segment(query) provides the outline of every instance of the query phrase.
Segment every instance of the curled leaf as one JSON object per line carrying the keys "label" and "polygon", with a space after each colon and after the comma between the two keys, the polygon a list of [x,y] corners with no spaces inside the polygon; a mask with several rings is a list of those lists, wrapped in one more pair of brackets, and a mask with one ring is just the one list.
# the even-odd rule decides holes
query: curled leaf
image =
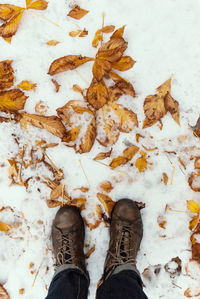
{"label": "curled leaf", "polygon": [[200,169],[200,156],[199,156],[195,158],[194,165],[195,169]]}
{"label": "curled leaf", "polygon": [[90,151],[94,143],[96,136],[96,121],[94,118],[89,125],[85,134],[82,139],[82,143],[80,145],[79,153],[85,153]]}
{"label": "curled leaf", "polygon": [[105,105],[109,99],[108,91],[106,86],[103,80],[99,81],[97,81],[93,79],[93,80],[89,88],[88,87],[86,98],[87,96],[87,100],[92,107],[98,110],[99,109]]}
{"label": "curled leaf", "polygon": [[12,64],[12,60],[5,60],[0,62],[0,90],[12,87],[14,79],[14,74],[13,76],[14,71],[11,65]]}
{"label": "curled leaf", "polygon": [[113,209],[115,205],[115,202],[108,196],[102,193],[97,193],[97,197],[103,205],[106,211],[109,215],[110,216]]}
{"label": "curled leaf", "polygon": [[12,90],[2,91],[0,93],[0,111],[11,111],[9,112],[21,110],[23,109],[26,102],[27,97],[24,94],[20,89],[10,89]]}
{"label": "curled leaf", "polygon": [[60,90],[60,86],[62,86],[54,79],[52,79],[52,83],[54,84],[55,88],[55,92],[58,92]]}
{"label": "curled leaf", "polygon": [[27,91],[28,90],[32,90],[36,88],[37,84],[32,83],[28,81],[22,81],[21,83],[17,85],[18,87],[22,89]]}
{"label": "curled leaf", "polygon": [[35,108],[35,112],[41,115],[47,114],[46,113],[48,109],[48,106],[44,103],[46,102],[40,101],[36,103]]}
{"label": "curled leaf", "polygon": [[184,293],[184,296],[188,298],[197,297],[199,297],[200,295],[200,288],[199,287],[195,289],[195,290],[191,288],[187,288]]}
{"label": "curled leaf", "polygon": [[75,69],[81,65],[89,61],[91,61],[94,59],[89,57],[84,57],[80,55],[68,55],[57,59],[53,61],[49,69],[49,70],[48,74],[53,75],[69,70],[71,70]]}
{"label": "curled leaf", "polygon": [[78,20],[84,17],[89,11],[84,9],[80,8],[80,6],[76,5],[74,5],[72,9],[72,10],[66,15],[70,17]]}

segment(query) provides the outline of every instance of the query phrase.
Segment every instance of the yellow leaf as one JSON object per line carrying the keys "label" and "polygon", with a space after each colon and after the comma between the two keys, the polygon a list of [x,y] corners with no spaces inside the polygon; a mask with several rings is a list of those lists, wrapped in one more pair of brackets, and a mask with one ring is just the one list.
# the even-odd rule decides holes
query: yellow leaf
{"label": "yellow leaf", "polygon": [[55,189],[52,190],[50,196],[51,200],[57,200],[60,196],[64,195],[64,191],[65,185],[63,184],[58,185]]}
{"label": "yellow leaf", "polygon": [[115,26],[111,25],[107,26],[106,26],[101,29],[97,30],[95,34],[94,38],[92,42],[92,46],[96,48],[97,47],[99,42],[103,40],[103,36],[102,33],[109,33],[113,32],[113,31],[115,28]]}
{"label": "yellow leaf", "polygon": [[63,139],[61,140],[64,142],[71,142],[76,140],[80,131],[81,127],[79,126],[75,128],[70,129],[72,130],[67,131]]}
{"label": "yellow leaf", "polygon": [[72,10],[69,12],[67,16],[69,16],[70,17],[78,20],[84,17],[89,11],[84,9],[80,8],[80,6],[76,5],[74,5]]}
{"label": "yellow leaf", "polygon": [[167,185],[168,181],[168,177],[166,173],[163,173],[162,175],[162,179],[165,185]]}
{"label": "yellow leaf", "polygon": [[18,87],[24,90],[29,91],[27,90],[32,90],[36,88],[37,84],[32,83],[28,81],[22,81],[21,83],[17,85]]}
{"label": "yellow leaf", "polygon": [[49,40],[49,41],[45,43],[50,46],[55,46],[60,43],[59,41],[55,40]]}
{"label": "yellow leaf", "polygon": [[31,3],[32,2],[34,1],[32,0],[26,0],[26,7],[28,7]]}
{"label": "yellow leaf", "polygon": [[136,159],[135,165],[139,171],[140,172],[144,172],[147,166],[147,161],[145,157],[145,156],[142,155],[141,157],[137,158],[137,161]]}
{"label": "yellow leaf", "polygon": [[18,6],[7,4],[0,4],[0,19],[4,21],[7,21],[12,18],[15,14],[21,12],[19,11],[23,10],[23,8]]}
{"label": "yellow leaf", "polygon": [[131,146],[127,148],[123,151],[123,157],[127,158],[129,161],[133,158],[138,151],[139,149],[140,148],[134,145],[132,146]]}
{"label": "yellow leaf", "polygon": [[12,227],[9,225],[3,222],[0,222],[0,231],[6,232],[10,230]]}
{"label": "yellow leaf", "polygon": [[106,211],[109,215],[110,216],[114,206],[115,206],[115,202],[108,196],[102,193],[97,193],[97,197],[103,205]]}
{"label": "yellow leaf", "polygon": [[199,215],[197,215],[192,218],[192,219],[189,223],[189,229],[192,230],[196,227],[199,221]]}
{"label": "yellow leaf", "polygon": [[48,4],[48,2],[44,0],[37,0],[39,1],[31,2],[29,3],[27,7],[27,9],[43,10],[45,10],[47,8]]}
{"label": "yellow leaf", "polygon": [[12,60],[3,60],[5,61],[0,61],[0,89],[6,89],[12,87],[14,80],[14,71],[11,65],[12,64]]}
{"label": "yellow leaf", "polygon": [[124,56],[122,57],[121,58],[121,59],[113,63],[112,62],[112,67],[115,69],[122,71],[125,71],[130,69],[131,68],[132,68],[136,61],[135,61],[129,56]]}
{"label": "yellow leaf", "polygon": [[9,90],[0,92],[0,111],[11,111],[9,112],[21,110],[23,109],[27,98],[21,90],[17,89],[13,89]]}
{"label": "yellow leaf", "polygon": [[192,200],[188,200],[187,203],[187,208],[191,211],[189,212],[195,213],[199,213],[200,211],[200,207],[198,203],[196,201]]}
{"label": "yellow leaf", "polygon": [[128,161],[128,159],[122,156],[120,156],[115,158],[114,158],[109,165],[110,167],[114,169],[115,168],[119,166],[127,163]]}
{"label": "yellow leaf", "polygon": [[87,96],[86,94],[87,100],[92,107],[97,110],[104,106],[107,102],[109,98],[107,97],[109,97],[107,88],[103,80],[99,81],[99,82],[93,79],[93,80],[87,91]]}
{"label": "yellow leaf", "polygon": [[111,37],[112,38],[116,38],[123,37],[124,31],[126,26],[124,24],[124,26],[116,30]]}
{"label": "yellow leaf", "polygon": [[11,38],[17,31],[19,24],[20,21],[23,15],[25,9],[21,9],[21,11],[13,16],[9,21],[2,25],[1,24],[0,31],[0,36],[2,36],[4,38]]}

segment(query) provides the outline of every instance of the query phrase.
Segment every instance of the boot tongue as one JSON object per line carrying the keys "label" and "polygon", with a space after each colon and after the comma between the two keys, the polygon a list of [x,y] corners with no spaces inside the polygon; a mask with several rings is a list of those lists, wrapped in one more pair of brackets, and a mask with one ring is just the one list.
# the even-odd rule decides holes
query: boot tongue
{"label": "boot tongue", "polygon": [[122,234],[122,237],[120,247],[120,255],[122,259],[123,262],[125,263],[129,258],[130,242],[130,232],[126,229],[125,228]]}

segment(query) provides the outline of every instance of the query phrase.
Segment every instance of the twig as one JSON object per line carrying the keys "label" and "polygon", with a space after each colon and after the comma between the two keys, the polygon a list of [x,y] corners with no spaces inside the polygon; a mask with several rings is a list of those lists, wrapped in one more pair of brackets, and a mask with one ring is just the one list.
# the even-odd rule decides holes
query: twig
{"label": "twig", "polygon": [[105,18],[105,13],[102,13],[102,26],[101,34],[102,36],[101,41],[101,45],[102,47],[103,37],[103,30]]}
{"label": "twig", "polygon": [[128,175],[128,173],[124,171],[122,171],[118,169],[114,169],[110,166],[104,163],[97,160],[93,160],[96,162],[100,164],[110,168],[110,169],[120,173],[123,174]]}
{"label": "twig", "polygon": [[82,163],[81,159],[79,159],[79,162],[85,177],[88,183],[88,184],[90,188],[90,183],[84,169]]}
{"label": "twig", "polygon": [[62,26],[58,24],[43,16],[42,16],[35,12],[32,12],[33,14],[42,19],[45,20],[55,26],[58,27],[62,28],[64,31],[64,28],[60,27]]}
{"label": "twig", "polygon": [[41,262],[39,267],[36,273],[35,277],[33,281],[32,287],[34,287],[35,283],[36,280],[42,265],[43,261],[42,259],[42,262]]}

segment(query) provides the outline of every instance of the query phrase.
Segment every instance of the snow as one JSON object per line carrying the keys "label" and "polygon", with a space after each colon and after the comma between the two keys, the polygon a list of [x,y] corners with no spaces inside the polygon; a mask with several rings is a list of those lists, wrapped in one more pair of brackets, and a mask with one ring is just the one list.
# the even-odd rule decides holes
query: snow
{"label": "snow", "polygon": [[[200,25],[199,11],[200,1],[182,0],[127,0],[123,2],[118,0],[81,0],[77,1],[49,0],[48,9],[43,11],[26,11],[17,33],[13,38],[11,45],[0,39],[0,60],[12,59],[15,72],[15,86],[25,79],[37,84],[36,90],[25,93],[29,96],[25,108],[26,113],[34,113],[35,104],[41,100],[49,107],[46,115],[55,115],[57,108],[63,106],[68,100],[81,100],[81,96],[72,90],[73,84],[78,84],[83,88],[88,87],[91,81],[91,62],[75,70],[54,76],[61,86],[60,91],[55,93],[51,78],[47,73],[51,62],[55,59],[70,54],[95,55],[96,50],[90,45],[95,31],[101,27],[103,13],[105,13],[105,25],[114,25],[120,27],[126,24],[125,39],[130,43],[125,55],[131,55],[137,62],[132,69],[121,75],[133,83],[138,96],[135,100],[127,96],[121,98],[118,102],[138,113],[139,127],[128,134],[121,133],[120,138],[113,148],[112,156],[101,162],[109,164],[112,158],[119,156],[129,143],[136,144],[135,134],[139,133],[146,137],[139,140],[140,150],[144,144],[148,148],[158,147],[157,151],[147,152],[149,164],[147,170],[141,174],[129,163],[114,170],[93,160],[99,152],[109,150],[96,142],[90,153],[80,155],[60,142],[58,138],[42,130],[30,126],[27,131],[22,131],[19,125],[0,123],[0,165],[2,165],[0,175],[0,206],[11,206],[16,212],[6,210],[0,213],[0,221],[22,224],[14,228],[11,236],[0,232],[0,282],[7,290],[12,298],[41,299],[45,297],[54,271],[53,266],[54,262],[50,236],[51,224],[57,210],[48,208],[46,202],[50,194],[50,188],[33,178],[27,191],[23,186],[11,185],[11,181],[8,177],[9,160],[18,153],[18,147],[12,135],[19,136],[20,145],[35,145],[35,140],[44,139],[49,143],[60,143],[56,148],[48,148],[47,152],[57,167],[63,170],[65,177],[62,183],[66,184],[68,193],[76,198],[83,193],[72,190],[82,186],[89,187],[86,210],[81,213],[91,221],[98,200],[95,193],[100,192],[99,184],[105,180],[112,181],[114,188],[109,195],[115,200],[125,197],[144,202],[147,206],[141,210],[144,226],[144,236],[137,259],[140,273],[146,268],[161,264],[161,269],[158,275],[152,274],[151,281],[143,277],[145,287],[144,291],[150,299],[183,299],[185,290],[189,287],[195,288],[199,285],[200,269],[189,262],[191,255],[190,232],[187,225],[191,218],[186,205],[187,200],[199,200],[199,194],[191,190],[187,182],[188,176],[194,169],[190,156],[200,152],[191,146],[198,147],[198,140],[193,136],[189,125],[194,125],[199,115],[200,81],[200,37],[199,33]],[[172,75],[172,96],[180,103],[181,127],[177,125],[168,113],[163,119],[163,131],[156,125],[142,131],[142,123],[144,119],[143,102],[147,95],[154,94],[157,87],[170,77]],[[102,223],[97,229],[90,231],[87,227],[85,243],[91,245],[96,244],[96,250],[87,261],[87,265],[91,279],[89,299],[94,298],[97,283],[102,274],[104,261],[109,239],[109,230]],[[163,266],[177,256],[182,260],[182,274],[172,279]],[[75,3],[90,11],[84,18],[78,21],[66,16],[70,5]],[[89,32],[88,36],[81,38],[72,38],[67,33],[85,27]],[[47,169],[41,166],[31,172],[34,177],[50,175]],[[158,227],[157,219],[161,214],[167,222],[166,229]],[[0,3],[11,3],[24,6],[24,0],[11,0],[7,2],[1,0]],[[53,39],[61,42],[54,47],[47,46],[46,42]],[[163,172],[167,173],[169,181],[167,186],[161,181]],[[186,159],[187,163],[186,169],[179,163],[178,158]],[[185,134],[188,138],[181,142],[176,138]],[[25,289],[24,295],[18,294],[21,288]],[[165,152],[175,151],[177,155]],[[30,262],[35,265],[29,269]],[[184,150],[189,147],[189,154]]]}

